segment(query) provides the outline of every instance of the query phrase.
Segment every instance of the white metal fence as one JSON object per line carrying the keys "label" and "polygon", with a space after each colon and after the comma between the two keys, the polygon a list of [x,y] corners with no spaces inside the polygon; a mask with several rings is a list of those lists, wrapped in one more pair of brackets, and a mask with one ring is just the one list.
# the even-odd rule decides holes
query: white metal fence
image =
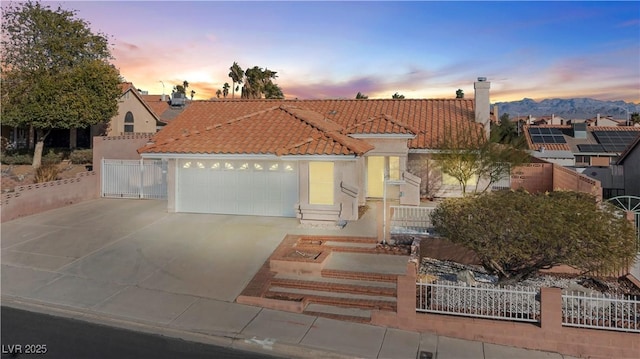
{"label": "white metal fence", "polygon": [[606,295],[599,293],[566,292],[562,292],[562,300],[563,325],[567,326],[591,328],[621,331],[640,332],[640,300],[629,299],[622,296]]}
{"label": "white metal fence", "polygon": [[116,160],[102,159],[102,174],[101,178],[102,188],[102,197],[119,198],[167,199],[167,162],[159,160]]}
{"label": "white metal fence", "polygon": [[435,209],[430,207],[406,206],[390,206],[392,214],[391,217],[390,234],[427,234],[432,227],[431,216],[431,212]]}
{"label": "white metal fence", "polygon": [[418,295],[416,309],[420,312],[426,312],[495,319],[517,321],[538,322],[540,318],[540,309],[539,292],[538,288],[517,286],[497,287],[486,285],[479,285],[474,287],[448,282],[433,283],[417,282]]}

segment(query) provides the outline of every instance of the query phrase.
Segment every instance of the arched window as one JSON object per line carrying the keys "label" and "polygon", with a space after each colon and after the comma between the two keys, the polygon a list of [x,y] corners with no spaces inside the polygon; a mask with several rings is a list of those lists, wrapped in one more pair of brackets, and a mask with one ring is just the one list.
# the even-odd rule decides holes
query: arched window
{"label": "arched window", "polygon": [[128,111],[125,116],[124,123],[124,132],[126,133],[130,132],[134,132],[134,118],[132,112]]}

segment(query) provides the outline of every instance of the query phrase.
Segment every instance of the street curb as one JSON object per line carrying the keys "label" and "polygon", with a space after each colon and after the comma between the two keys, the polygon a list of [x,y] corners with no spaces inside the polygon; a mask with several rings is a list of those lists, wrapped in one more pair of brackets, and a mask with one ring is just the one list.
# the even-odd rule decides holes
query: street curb
{"label": "street curb", "polygon": [[180,339],[192,342],[277,356],[287,358],[312,359],[318,358],[337,359],[352,359],[360,357],[312,348],[299,344],[279,342],[269,338],[260,338],[256,337],[248,338],[242,336],[238,333],[222,333],[216,334],[202,333],[135,321],[115,317],[85,309],[77,308],[6,295],[1,295],[0,304],[10,308],[82,321],[95,324],[122,329]]}

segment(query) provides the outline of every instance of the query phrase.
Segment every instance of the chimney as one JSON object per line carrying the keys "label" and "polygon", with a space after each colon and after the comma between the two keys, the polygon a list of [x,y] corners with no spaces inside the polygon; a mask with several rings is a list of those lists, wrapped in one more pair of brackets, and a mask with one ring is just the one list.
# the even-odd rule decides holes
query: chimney
{"label": "chimney", "polygon": [[482,124],[484,126],[486,138],[488,139],[490,134],[490,98],[489,96],[490,82],[487,82],[486,77],[478,77],[476,82],[474,83],[475,97],[475,121]]}

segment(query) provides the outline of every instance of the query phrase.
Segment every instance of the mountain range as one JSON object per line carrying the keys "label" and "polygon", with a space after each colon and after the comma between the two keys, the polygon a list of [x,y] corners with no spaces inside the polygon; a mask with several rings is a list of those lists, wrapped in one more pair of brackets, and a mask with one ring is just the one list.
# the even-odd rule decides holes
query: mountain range
{"label": "mountain range", "polygon": [[566,119],[582,119],[595,118],[599,113],[601,117],[611,116],[617,119],[626,119],[628,114],[636,112],[640,112],[640,104],[630,103],[623,101],[605,101],[587,98],[561,99],[545,99],[538,102],[532,99],[524,98],[524,100],[508,102],[500,102],[493,104],[498,106],[498,110],[500,115],[507,113],[513,118],[526,115],[537,116],[549,116],[554,115],[562,117]]}

